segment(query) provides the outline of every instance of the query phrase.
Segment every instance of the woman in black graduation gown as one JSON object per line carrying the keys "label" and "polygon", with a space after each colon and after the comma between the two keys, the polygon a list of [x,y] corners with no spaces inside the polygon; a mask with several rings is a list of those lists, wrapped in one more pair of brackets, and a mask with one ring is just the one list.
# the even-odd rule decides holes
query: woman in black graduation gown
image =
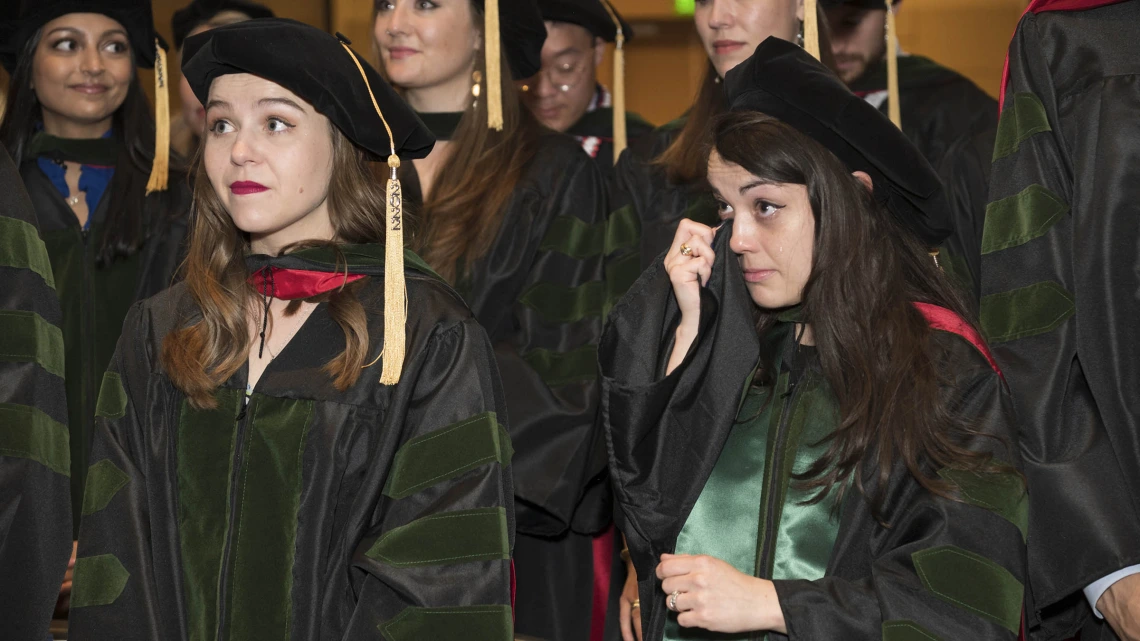
{"label": "woman in black graduation gown", "polygon": [[[5,60],[11,65],[11,83],[0,138],[19,166],[23,181],[34,205],[51,264],[62,309],[62,330],[70,433],[73,522],[79,528],[98,384],[109,362],[129,306],[170,286],[180,257],[190,196],[184,174],[175,167],[168,175],[169,152],[166,143],[165,87],[158,90],[158,126],[140,83],[137,69],[157,66],[159,77],[165,77],[164,59],[157,50],[149,0],[26,0],[9,4],[3,27],[10,32]],[[18,329],[0,326],[0,332],[11,333]]]}
{"label": "woman in black graduation gown", "polygon": [[638,577],[644,638],[654,640],[784,638],[806,640],[1015,639],[1021,627],[1027,515],[1012,400],[956,289],[925,250],[946,236],[948,215],[937,177],[896,127],[844,87],[827,69],[794,45],[771,37],[725,80],[732,113],[718,119],[707,171],[724,224],[718,229],[683,220],[664,261],[647,272],[614,311],[602,344],[603,406],[616,498]]}
{"label": "woman in black graduation gown", "polygon": [[498,0],[496,25],[483,2],[452,0],[424,3],[412,0],[378,0],[373,30],[385,73],[441,141],[428,157],[414,162],[404,191],[419,215],[410,242],[436,271],[455,285],[490,336],[506,392],[509,426],[516,452],[513,465],[519,537],[515,553],[518,588],[516,629],[552,641],[588,637],[593,581],[592,533],[604,527],[608,518],[592,499],[584,505],[581,498],[589,481],[604,470],[591,456],[599,431],[594,427],[597,406],[596,347],[609,300],[603,265],[606,238],[604,185],[596,166],[571,137],[544,130],[522,104],[513,81],[537,73],[545,30],[538,8],[529,0]]}
{"label": "woman in black graduation gown", "polygon": [[[426,156],[435,141],[379,75],[345,44],[326,33],[292,20],[262,19],[221,27],[186,40],[183,71],[207,110],[208,133],[195,168],[195,211],[184,282],[132,308],[102,388],[72,606],[72,635],[78,639],[465,639],[511,640],[510,555],[513,521],[509,438],[499,420],[505,414],[491,344],[455,292],[403,246],[403,219],[397,170],[402,160]],[[387,191],[373,179],[366,160],[388,158]]]}

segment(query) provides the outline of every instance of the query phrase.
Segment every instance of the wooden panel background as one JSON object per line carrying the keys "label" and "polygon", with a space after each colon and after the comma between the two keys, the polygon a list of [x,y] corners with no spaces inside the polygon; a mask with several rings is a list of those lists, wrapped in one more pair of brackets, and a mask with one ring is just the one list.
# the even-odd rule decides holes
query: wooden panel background
{"label": "wooden panel background", "polygon": [[[997,94],[1006,49],[1018,19],[1028,0],[905,0],[900,7],[898,25],[900,42],[904,50],[928,56],[964,74],[992,94]],[[626,48],[628,106],[656,124],[676,118],[690,103],[707,64],[691,19],[673,15],[673,0],[613,0],[615,4],[634,25],[638,38]],[[359,52],[375,60],[371,34],[372,0],[261,0],[280,14],[347,35]],[[154,0],[155,19],[161,33],[170,40],[170,16],[186,0]],[[608,58],[600,73],[604,83],[611,79],[611,65]],[[171,79],[178,82],[176,56],[171,58]],[[153,76],[147,72],[143,78],[149,92],[153,91]]]}

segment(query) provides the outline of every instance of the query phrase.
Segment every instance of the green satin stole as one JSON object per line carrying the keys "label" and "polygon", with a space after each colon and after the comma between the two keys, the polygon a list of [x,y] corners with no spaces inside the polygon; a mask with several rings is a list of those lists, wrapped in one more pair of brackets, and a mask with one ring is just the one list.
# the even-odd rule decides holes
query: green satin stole
{"label": "green satin stole", "polygon": [[[703,554],[724,560],[745,574],[770,576],[777,580],[797,579],[816,580],[824,576],[839,527],[838,516],[832,513],[833,502],[828,499],[812,505],[802,504],[814,494],[791,483],[791,473],[802,473],[827,450],[820,441],[834,430],[838,416],[834,400],[821,376],[813,372],[804,375],[790,413],[780,461],[774,462],[777,437],[785,403],[781,397],[788,389],[788,373],[778,378],[773,402],[766,403],[772,390],[749,389],[719,459],[678,537],[676,554]],[[670,612],[663,641],[747,640],[767,638],[765,633],[725,634],[678,626],[676,615]],[[773,528],[776,537],[769,568],[757,568],[763,533],[767,529],[768,503],[777,500]],[[780,465],[775,488],[767,484],[773,465]]]}

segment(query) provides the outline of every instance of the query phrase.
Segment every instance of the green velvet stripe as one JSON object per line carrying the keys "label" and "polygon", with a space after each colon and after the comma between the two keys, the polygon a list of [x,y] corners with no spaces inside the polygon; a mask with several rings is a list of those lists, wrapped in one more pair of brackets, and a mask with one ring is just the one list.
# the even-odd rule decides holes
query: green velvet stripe
{"label": "green velvet stripe", "polygon": [[983,255],[1024,244],[1047,233],[1069,210],[1068,205],[1058,196],[1041,185],[1033,184],[1014,196],[998,200],[987,205],[981,251]]}
{"label": "green velvet stripe", "polygon": [[611,213],[605,224],[606,228],[604,251],[607,256],[618,250],[636,246],[640,238],[640,221],[632,206],[627,205]]}
{"label": "green velvet stripe", "polygon": [[911,621],[905,620],[889,620],[882,623],[882,641],[941,641],[938,637],[921,626]]}
{"label": "green velvet stripe", "polygon": [[217,630],[217,607],[222,560],[230,513],[229,500],[236,433],[235,417],[240,411],[244,395],[240,390],[221,389],[216,392],[217,408],[212,410],[195,410],[184,400],[179,421],[177,447],[177,470],[179,501],[179,528],[185,597],[187,606],[187,630],[190,641],[214,641]]}
{"label": "green velvet stripe", "polygon": [[613,252],[636,244],[640,236],[640,226],[636,214],[629,205],[615,211],[604,221],[594,224],[590,224],[573,215],[562,215],[553,219],[540,245],[540,250],[557,252],[579,259],[583,259],[599,255],[608,255]]}
{"label": "green velvet stripe", "polygon": [[36,362],[48,372],[60,377],[64,377],[64,344],[62,331],[34,312],[18,310],[2,310],[0,314],[0,360],[16,362]]}
{"label": "green velvet stripe", "polygon": [[522,357],[534,369],[548,386],[554,387],[567,384],[594,380],[597,376],[597,345],[588,345],[566,352],[543,349],[531,350]]}
{"label": "green velvet stripe", "polygon": [[592,225],[575,216],[569,215],[562,215],[553,219],[539,248],[544,251],[555,251],[579,259],[595,256],[602,253],[604,248],[605,234],[604,226]]}
{"label": "green velvet stripe", "polygon": [[71,608],[78,608],[113,604],[125,588],[130,574],[118,559],[112,553],[95,556],[78,558],[75,563],[73,579],[74,583],[70,603]]}
{"label": "green velvet stripe", "polygon": [[396,567],[443,565],[491,560],[504,560],[510,558],[509,537],[505,507],[493,507],[449,512],[421,518],[386,532],[371,546],[366,555],[384,564]]}
{"label": "green velvet stripe", "polygon": [[963,500],[970,504],[992,511],[1009,521],[1021,531],[1024,540],[1027,536],[1028,518],[1028,497],[1024,482],[1018,475],[1011,473],[988,473],[984,474],[948,468],[942,468],[938,473],[941,477],[957,486]]}
{"label": "green velvet stripe", "polygon": [[537,283],[524,292],[520,298],[521,303],[542,315],[550,322],[561,323],[573,322],[589,317],[602,317],[606,302],[606,290],[605,283],[598,281],[591,281],[576,287],[570,287],[543,282]]}
{"label": "green velvet stripe", "polygon": [[303,456],[313,409],[313,401],[267,397],[254,394],[250,402],[253,419],[247,431],[243,468],[236,494],[240,503],[232,548],[228,639],[290,638],[291,597],[298,511],[303,482]]}
{"label": "green velvet stripe", "polygon": [[911,554],[915,568],[925,588],[939,598],[964,610],[993,621],[1017,635],[1020,628],[1024,589],[1022,583],[1002,566],[982,556],[955,546],[940,546]]}
{"label": "green velvet stripe", "polygon": [[413,641],[462,639],[466,641],[510,641],[513,637],[513,624],[511,608],[507,605],[478,605],[474,606],[427,608],[423,607],[407,607],[392,620],[379,626],[386,641]]}
{"label": "green velvet stripe", "polygon": [[40,463],[60,474],[70,477],[70,461],[69,432],[67,426],[54,420],[48,415],[37,408],[20,404],[0,403],[0,455],[29,459]]}
{"label": "green velvet stripe", "polygon": [[996,161],[1017,152],[1021,143],[1036,134],[1051,130],[1043,103],[1035,94],[1022,92],[1015,94],[1011,105],[1004,110],[1000,117],[992,160]]}
{"label": "green velvet stripe", "polygon": [[384,494],[398,500],[423,489],[456,477],[485,464],[497,462],[505,466],[509,463],[513,450],[505,429],[501,427],[494,412],[485,412],[412,439],[402,445],[396,453]]}
{"label": "green velvet stripe", "polygon": [[[765,479],[762,485],[758,526],[756,562],[753,576],[764,577],[772,576],[773,559],[763,559],[760,553],[768,544],[767,538],[770,534],[774,536],[776,529],[772,527],[770,533],[767,520],[771,502],[779,500],[779,488]],[[764,469],[770,471],[777,462],[775,458],[776,443],[784,408],[781,400],[780,405],[768,414],[769,425],[766,434],[766,441]],[[788,392],[790,383],[789,373],[785,372],[778,375],[773,394],[774,402]],[[777,506],[774,523],[778,524],[779,516]]]}
{"label": "green velvet stripe", "polygon": [[992,344],[1010,341],[1046,333],[1058,327],[1075,313],[1075,297],[1057,282],[1045,281],[1017,289],[985,296],[980,301],[980,322],[987,341]]}
{"label": "green velvet stripe", "polygon": [[641,273],[640,256],[639,252],[631,252],[609,262],[605,267],[607,298],[603,312],[606,317],[621,298],[637,280]]}
{"label": "green velvet stripe", "polygon": [[87,516],[105,508],[119,491],[126,486],[130,479],[128,475],[120,469],[110,459],[102,459],[89,467],[85,488],[82,510],[82,515]]}
{"label": "green velvet stripe", "polygon": [[127,396],[120,375],[112,371],[106,371],[104,375],[96,405],[95,415],[113,419],[122,418],[126,414]]}
{"label": "green velvet stripe", "polygon": [[0,266],[29,269],[40,276],[50,288],[55,288],[52,270],[45,245],[34,226],[24,221],[0,215]]}

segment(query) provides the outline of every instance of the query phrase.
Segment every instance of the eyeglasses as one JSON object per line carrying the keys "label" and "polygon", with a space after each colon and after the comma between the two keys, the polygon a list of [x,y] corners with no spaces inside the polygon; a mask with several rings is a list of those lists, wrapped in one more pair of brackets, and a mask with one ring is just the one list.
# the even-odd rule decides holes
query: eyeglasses
{"label": "eyeglasses", "polygon": [[[543,67],[535,77],[545,76],[552,86],[564,93],[568,92],[582,80],[581,75],[586,66],[582,60],[560,63],[551,67]],[[522,89],[525,93],[531,89],[530,84],[523,84]]]}

